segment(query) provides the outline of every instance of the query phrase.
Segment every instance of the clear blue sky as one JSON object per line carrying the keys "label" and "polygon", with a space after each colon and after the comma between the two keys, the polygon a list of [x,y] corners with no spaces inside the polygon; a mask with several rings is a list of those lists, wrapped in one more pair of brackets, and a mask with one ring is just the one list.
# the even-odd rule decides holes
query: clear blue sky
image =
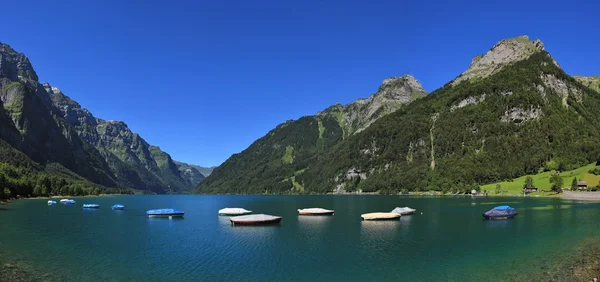
{"label": "clear blue sky", "polygon": [[177,160],[203,165],[218,165],[234,153],[239,152],[281,122],[313,114],[336,102],[347,103],[373,93],[384,78],[408,73],[420,80],[428,91],[433,91],[466,69],[474,55],[485,52],[501,39],[526,34],[533,39],[539,38],[569,74],[600,75],[600,31],[598,21],[599,1],[470,1],[338,1],[284,0],[138,1],[110,0],[34,1],[3,1],[1,41],[26,54],[31,60],[42,82],[51,82],[91,111],[97,117],[124,121],[150,143],[159,146]]}

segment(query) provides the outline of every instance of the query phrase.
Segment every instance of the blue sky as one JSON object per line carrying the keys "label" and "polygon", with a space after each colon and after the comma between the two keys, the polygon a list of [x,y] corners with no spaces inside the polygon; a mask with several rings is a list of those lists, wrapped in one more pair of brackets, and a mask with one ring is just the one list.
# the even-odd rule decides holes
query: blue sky
{"label": "blue sky", "polygon": [[428,91],[433,91],[465,70],[476,54],[484,53],[501,39],[526,34],[533,39],[541,39],[548,50],[569,74],[600,75],[600,31],[596,20],[600,9],[600,1],[573,1],[557,3],[550,1],[334,1],[291,0],[139,1],[106,0],[74,1],[24,1],[3,2],[3,27],[0,41],[10,45],[30,58],[42,82],[48,81],[92,111],[97,117],[124,121],[150,143],[159,146],[177,160],[203,165],[218,165],[234,153],[241,151],[282,121],[313,114],[337,102],[346,103],[374,93],[384,78],[408,73],[419,79]]}

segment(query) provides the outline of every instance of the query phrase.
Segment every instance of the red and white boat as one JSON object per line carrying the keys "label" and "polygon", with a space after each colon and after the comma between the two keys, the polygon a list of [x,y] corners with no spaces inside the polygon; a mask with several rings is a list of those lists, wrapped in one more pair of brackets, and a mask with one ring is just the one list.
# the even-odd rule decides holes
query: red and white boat
{"label": "red and white boat", "polygon": [[245,215],[241,216],[231,217],[230,220],[233,225],[261,225],[276,224],[280,223],[282,217],[263,214],[254,214],[252,215]]}
{"label": "red and white boat", "polygon": [[334,210],[330,210],[321,208],[308,208],[306,209],[298,209],[299,216],[300,215],[311,215],[313,216],[332,215],[334,214]]}

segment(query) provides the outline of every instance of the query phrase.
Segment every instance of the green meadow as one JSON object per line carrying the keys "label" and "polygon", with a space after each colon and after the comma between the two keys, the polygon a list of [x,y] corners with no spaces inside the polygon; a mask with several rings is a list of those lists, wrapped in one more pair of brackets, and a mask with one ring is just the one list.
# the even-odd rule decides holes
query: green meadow
{"label": "green meadow", "polygon": [[[576,177],[578,181],[587,181],[589,188],[597,186],[600,180],[600,176],[589,173],[590,170],[596,168],[596,163],[591,163],[591,164],[572,170],[560,173],[560,176],[564,179],[563,184],[564,188],[570,188],[573,178]],[[523,176],[512,180],[501,182],[484,185],[480,186],[482,191],[486,190],[490,195],[515,194],[522,194],[522,190],[524,186],[527,176]],[[532,175],[527,175],[533,177],[534,186],[541,190],[550,191],[551,187],[550,178],[556,171],[548,171]],[[534,196],[552,196],[557,194],[553,192],[536,192],[531,194]],[[496,194],[496,188],[497,184],[500,184],[502,193]]]}

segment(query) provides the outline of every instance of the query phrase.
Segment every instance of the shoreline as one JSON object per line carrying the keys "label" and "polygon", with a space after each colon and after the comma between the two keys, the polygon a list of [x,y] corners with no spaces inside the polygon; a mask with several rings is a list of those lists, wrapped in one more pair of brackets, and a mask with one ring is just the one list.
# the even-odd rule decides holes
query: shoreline
{"label": "shoreline", "polygon": [[574,192],[564,191],[560,198],[562,199],[569,200],[573,200],[592,201],[600,201],[600,192]]}
{"label": "shoreline", "polygon": [[5,260],[7,254],[0,252],[0,281],[22,282],[45,281],[58,281],[52,279],[58,278],[51,273],[42,274],[39,268],[33,268],[30,264],[26,264],[18,260]]}

